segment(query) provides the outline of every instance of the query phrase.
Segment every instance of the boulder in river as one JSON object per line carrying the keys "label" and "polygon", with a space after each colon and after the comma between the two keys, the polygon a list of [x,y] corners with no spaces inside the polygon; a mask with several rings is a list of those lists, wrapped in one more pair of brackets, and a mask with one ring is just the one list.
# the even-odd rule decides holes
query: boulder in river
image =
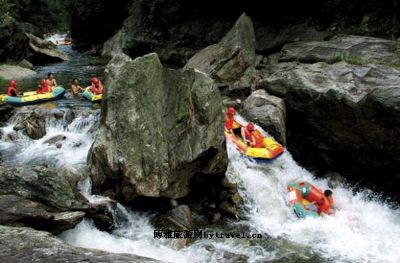
{"label": "boulder in river", "polygon": [[160,216],[155,219],[155,224],[159,227],[178,231],[191,230],[195,229],[195,225],[190,208],[186,205],[179,205],[179,206]]}
{"label": "boulder in river", "polygon": [[64,141],[67,137],[64,135],[56,135],[44,141],[43,144],[46,144],[53,145],[59,142]]}
{"label": "boulder in river", "polygon": [[36,72],[30,69],[19,66],[14,65],[10,65],[2,64],[4,65],[0,65],[0,78],[2,78],[6,80],[16,79],[30,77],[36,75]]}
{"label": "boulder in river", "polygon": [[[112,189],[126,200],[131,200],[137,196],[177,198],[186,196],[189,191],[189,181],[196,173],[201,172],[203,165],[216,158],[223,161],[217,154],[224,152],[223,145],[223,112],[221,106],[221,98],[217,87],[214,81],[206,75],[192,69],[186,70],[175,70],[164,68],[156,54],[153,53],[133,60],[126,56],[119,56],[111,60],[107,69],[106,90],[103,96],[101,125],[88,157],[89,168],[93,182],[93,190],[98,193],[108,189]],[[220,167],[214,163],[213,167]]]}
{"label": "boulder in river", "polygon": [[75,213],[80,210],[84,211],[89,208],[87,203],[77,198],[75,191],[61,174],[55,172],[47,168],[39,166],[31,168],[8,167],[2,166],[0,168],[0,224],[7,225],[19,225],[28,226],[57,233],[73,227],[82,220],[85,213],[83,212]]}
{"label": "boulder in river", "polygon": [[286,144],[286,131],[285,124],[286,120],[285,111],[285,105],[283,99],[275,96],[270,95],[264,90],[255,90],[243,103],[243,114],[249,122],[251,121],[259,125],[266,131],[273,136],[276,140],[282,144]]}
{"label": "boulder in river", "polygon": [[227,94],[248,93],[254,77],[256,73],[255,70],[256,57],[255,52],[255,38],[252,20],[244,14],[239,17],[233,27],[219,43],[209,46],[195,54],[186,64],[184,68],[194,68],[210,75]]}
{"label": "boulder in river", "polygon": [[46,121],[44,117],[41,113],[40,111],[36,110],[29,113],[25,116],[19,120],[19,122],[12,128],[17,131],[20,130],[24,130],[29,137],[33,139],[39,139],[45,136],[46,134]]}
{"label": "boulder in river", "polygon": [[40,64],[44,63],[65,61],[69,60],[68,55],[64,52],[60,50],[57,46],[50,41],[47,41],[33,35],[34,34],[27,33],[27,35],[29,39],[29,45],[31,49],[33,54],[30,59],[33,63]]}
{"label": "boulder in river", "polygon": [[46,232],[39,231],[24,227],[14,227],[0,226],[0,253],[4,262],[22,263],[27,262],[59,262],[72,263],[95,262],[114,262],[118,263],[127,262],[135,263],[150,262],[155,263],[160,261],[130,254],[120,254],[112,253],[95,249],[90,249],[80,248],[67,244],[63,241]]}
{"label": "boulder in river", "polygon": [[291,62],[272,65],[266,71],[261,84],[269,93],[285,99],[286,106],[287,144],[291,153],[304,165],[313,167],[322,174],[331,171],[338,172],[344,176],[358,181],[362,179],[379,186],[385,186],[390,190],[399,193],[395,186],[399,184],[400,150],[400,69],[378,64],[354,65],[343,62],[331,64],[322,63],[306,64]]}

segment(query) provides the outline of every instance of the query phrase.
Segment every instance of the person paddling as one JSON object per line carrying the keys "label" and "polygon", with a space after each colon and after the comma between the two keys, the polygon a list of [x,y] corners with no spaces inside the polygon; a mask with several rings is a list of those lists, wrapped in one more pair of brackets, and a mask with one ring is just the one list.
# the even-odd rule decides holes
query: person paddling
{"label": "person paddling", "polygon": [[90,90],[94,95],[97,95],[102,94],[103,90],[103,86],[101,82],[97,77],[93,77],[91,81],[92,83]]}
{"label": "person paddling", "polygon": [[23,94],[21,93],[23,92],[19,92],[17,88],[17,84],[16,80],[11,80],[9,83],[9,84],[7,92],[7,96],[10,96],[15,97]]}
{"label": "person paddling", "polygon": [[333,192],[330,190],[328,189],[324,191],[324,194],[320,201],[316,203],[318,207],[319,212],[327,215],[330,215],[335,213],[333,196]]}
{"label": "person paddling", "polygon": [[78,95],[78,93],[83,92],[83,90],[81,86],[80,86],[78,81],[77,79],[73,79],[72,81],[71,88],[71,94],[74,96]]}

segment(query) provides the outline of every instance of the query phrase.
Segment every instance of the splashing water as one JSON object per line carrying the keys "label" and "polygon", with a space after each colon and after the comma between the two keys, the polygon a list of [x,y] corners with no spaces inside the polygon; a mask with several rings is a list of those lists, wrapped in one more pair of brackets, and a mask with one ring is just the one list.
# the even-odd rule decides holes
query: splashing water
{"label": "splashing water", "polygon": [[[85,220],[74,228],[59,235],[63,240],[75,246],[99,249],[116,253],[129,253],[172,262],[220,262],[227,259],[226,253],[245,255],[249,262],[283,261],[288,262],[310,261],[315,262],[400,262],[400,210],[392,208],[386,203],[365,192],[354,193],[353,189],[340,185],[334,189],[335,204],[339,209],[334,216],[299,220],[288,205],[287,184],[294,180],[310,181],[320,189],[327,189],[327,180],[314,178],[311,173],[299,166],[287,152],[272,162],[259,164],[243,157],[231,143],[227,145],[230,162],[227,174],[228,179],[239,184],[240,193],[244,200],[244,208],[247,218],[237,222],[229,222],[225,226],[211,227],[203,231],[233,231],[244,230],[253,233],[262,233],[264,237],[260,240],[222,239],[201,239],[180,249],[179,240],[154,239],[154,228],[150,222],[151,215],[128,210],[118,203],[114,216],[117,228],[111,233],[99,231],[90,220]],[[50,114],[46,119],[47,133],[45,137],[39,140],[32,140],[21,132],[15,133],[12,128],[20,117],[18,112],[2,129],[2,138],[0,148],[4,162],[19,165],[32,165],[45,163],[58,169],[75,167],[86,168],[86,157],[95,135],[93,131],[98,126],[99,111],[81,111],[72,122],[67,122],[64,118],[58,119]],[[106,197],[92,195],[90,178],[80,182],[80,191],[92,203],[108,201]],[[43,142],[56,135],[65,135],[61,148]],[[6,140],[11,135],[16,138]]]}

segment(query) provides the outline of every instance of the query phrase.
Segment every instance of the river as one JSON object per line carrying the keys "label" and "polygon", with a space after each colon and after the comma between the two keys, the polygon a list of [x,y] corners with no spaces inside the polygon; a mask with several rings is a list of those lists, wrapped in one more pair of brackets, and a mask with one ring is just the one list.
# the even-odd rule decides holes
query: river
{"label": "river", "polygon": [[[61,234],[60,238],[75,246],[100,249],[112,252],[135,254],[172,262],[220,262],[236,254],[248,256],[248,262],[400,262],[400,210],[372,192],[342,185],[334,188],[335,203],[339,209],[335,216],[302,220],[298,220],[288,205],[287,184],[292,180],[308,180],[323,189],[327,188],[327,180],[313,178],[312,174],[296,163],[288,151],[269,164],[258,164],[243,158],[232,145],[227,145],[231,168],[227,174],[229,180],[238,183],[247,217],[241,220],[228,222],[224,225],[212,226],[202,231],[238,232],[258,233],[264,236],[260,239],[217,238],[209,239],[200,239],[180,250],[176,249],[176,240],[155,239],[153,235],[154,228],[150,221],[152,215],[132,210],[119,204],[116,214],[117,228],[111,233],[99,231],[90,220],[85,220],[72,229]],[[95,137],[101,110],[95,109],[87,102],[68,98],[41,109],[50,112],[60,110],[64,111],[73,110],[75,117],[71,122],[64,118],[58,119],[52,114],[46,116],[47,134],[43,139],[33,140],[19,132],[10,137],[14,132],[12,128],[25,111],[29,111],[32,107],[22,107],[1,129],[0,152],[4,162],[19,166],[41,164],[46,164],[57,169],[72,168],[86,170],[86,156]],[[53,71],[60,84],[67,85],[72,78],[76,77],[86,84],[94,73],[101,76],[105,63],[102,59],[76,52],[67,47],[63,47],[71,57],[70,61],[35,68],[41,76]],[[87,177],[80,185],[81,191],[92,203],[105,198],[100,196],[92,196],[90,182]],[[61,148],[43,142],[59,134],[67,136]],[[28,86],[34,84],[37,78],[22,80],[20,84]],[[97,66],[94,72],[84,71],[89,62]]]}

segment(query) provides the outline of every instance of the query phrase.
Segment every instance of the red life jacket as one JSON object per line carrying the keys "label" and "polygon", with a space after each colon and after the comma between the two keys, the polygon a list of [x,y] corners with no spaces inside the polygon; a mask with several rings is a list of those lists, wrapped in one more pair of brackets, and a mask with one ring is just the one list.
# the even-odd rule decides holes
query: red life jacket
{"label": "red life jacket", "polygon": [[96,95],[102,94],[103,90],[103,87],[101,82],[99,80],[98,86],[97,86],[94,84],[92,84],[91,88],[91,92]]}
{"label": "red life jacket", "polygon": [[226,114],[225,117],[225,128],[228,130],[239,128],[240,126],[235,120],[233,116],[228,114]]}
{"label": "red life jacket", "polygon": [[16,87],[10,86],[8,87],[7,96],[12,96],[14,97],[18,95],[18,91]]}
{"label": "red life jacket", "polygon": [[36,93],[38,94],[42,94],[51,92],[51,87],[47,84],[45,84],[41,86],[39,90],[38,89]]}
{"label": "red life jacket", "polygon": [[264,136],[262,136],[262,135],[258,130],[254,130],[252,133],[253,137],[254,135],[255,141],[255,146],[253,146],[257,148],[261,148],[265,147],[264,142]]}

